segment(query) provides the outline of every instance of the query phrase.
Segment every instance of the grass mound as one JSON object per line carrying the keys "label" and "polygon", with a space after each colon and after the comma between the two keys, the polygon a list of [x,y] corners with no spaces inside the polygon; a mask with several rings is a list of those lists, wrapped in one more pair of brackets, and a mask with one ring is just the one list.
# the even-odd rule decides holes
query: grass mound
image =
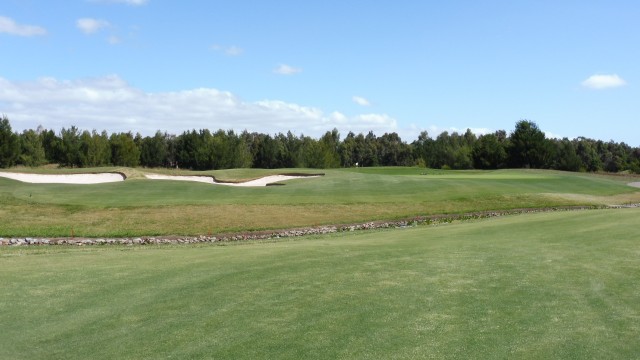
{"label": "grass mound", "polygon": [[[105,237],[162,235],[192,235],[315,226],[319,225],[359,223],[378,220],[394,220],[429,215],[470,213],[484,211],[583,205],[607,205],[640,202],[640,189],[627,186],[629,179],[595,175],[532,170],[466,171],[446,171],[406,167],[402,168],[360,168],[323,171],[325,176],[301,180],[289,180],[286,186],[255,188],[218,187],[200,183],[146,180],[141,174],[152,171],[169,175],[192,175],[213,176],[218,180],[234,182],[276,174],[292,173],[291,169],[264,170],[260,169],[240,169],[204,172],[192,172],[180,170],[102,169],[82,169],[90,172],[119,171],[127,175],[126,182],[78,186],[61,184],[26,184],[0,177],[0,236],[42,236],[49,237],[68,236],[73,232],[76,236]],[[318,171],[295,169],[295,173],[314,174]]]}

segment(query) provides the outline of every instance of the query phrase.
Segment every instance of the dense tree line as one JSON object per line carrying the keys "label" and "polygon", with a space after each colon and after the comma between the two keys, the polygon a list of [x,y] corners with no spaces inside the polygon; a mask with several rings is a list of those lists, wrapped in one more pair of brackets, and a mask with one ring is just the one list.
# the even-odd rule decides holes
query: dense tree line
{"label": "dense tree line", "polygon": [[13,132],[8,118],[4,115],[0,120],[0,166],[5,168],[16,165],[33,166],[52,164],[68,167],[124,166],[171,167],[199,170],[234,168],[330,168],[360,166],[408,166],[417,165],[434,168],[457,169],[540,168],[574,171],[640,172],[640,148],[630,146],[624,143],[608,142],[581,137],[574,139],[548,139],[535,123],[527,120],[518,121],[510,134],[503,130],[494,133],[477,136],[469,130],[462,134],[444,132],[433,138],[423,131],[413,143],[404,142],[397,133],[387,133],[377,137],[373,132],[356,134],[349,132],[342,140],[338,130],[328,131],[318,139],[290,133],[273,135],[245,131],[238,133],[230,131],[191,130],[175,135],[159,131],[152,136],[143,137],[132,132],[114,133],[80,130],[74,126],[56,132],[40,127],[17,133]]}

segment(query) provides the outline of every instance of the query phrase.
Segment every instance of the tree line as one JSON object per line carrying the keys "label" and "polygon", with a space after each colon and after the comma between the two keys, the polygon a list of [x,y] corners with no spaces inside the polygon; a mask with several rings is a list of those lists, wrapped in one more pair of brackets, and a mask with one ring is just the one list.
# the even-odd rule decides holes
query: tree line
{"label": "tree line", "polygon": [[82,130],[74,126],[56,132],[42,127],[26,130],[21,133],[13,132],[8,118],[4,115],[0,120],[0,167],[4,168],[19,165],[33,167],[48,164],[57,164],[64,167],[135,166],[177,168],[200,170],[239,168],[330,168],[361,166],[420,166],[445,169],[541,168],[573,171],[640,172],[640,148],[612,141],[607,142],[581,137],[574,139],[547,138],[533,121],[519,120],[510,134],[503,130],[478,136],[469,130],[464,133],[444,132],[433,138],[425,131],[413,142],[407,143],[395,132],[376,136],[373,132],[356,134],[349,132],[342,140],[338,130],[328,131],[318,139],[303,135],[297,136],[290,132],[273,135],[246,131],[239,133],[221,130],[213,132],[206,129],[186,131],[179,135],[158,131],[152,136],[144,136],[130,132],[112,133]]}

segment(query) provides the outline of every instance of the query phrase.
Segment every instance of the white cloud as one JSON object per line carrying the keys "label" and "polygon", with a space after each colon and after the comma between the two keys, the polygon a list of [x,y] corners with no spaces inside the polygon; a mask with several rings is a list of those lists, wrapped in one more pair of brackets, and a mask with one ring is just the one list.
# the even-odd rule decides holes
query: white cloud
{"label": "white cloud", "polygon": [[352,99],[356,104],[363,106],[369,106],[371,105],[369,101],[365,98],[360,96],[353,96]]}
{"label": "white cloud", "polygon": [[290,130],[298,134],[318,136],[329,130],[336,128],[345,134],[349,131],[366,133],[370,130],[380,134],[397,131],[397,120],[385,114],[363,114],[348,116],[336,111],[327,113],[318,108],[276,100],[246,101],[231,93],[210,88],[202,88],[172,92],[149,93],[133,87],[117,75],[96,78],[75,80],[60,80],[53,78],[44,78],[28,82],[15,82],[0,78],[0,113],[7,114],[15,131],[36,127],[41,124],[46,128],[57,130],[74,125],[82,129],[106,130],[110,132],[131,131],[151,135],[157,130],[178,134],[190,129],[227,129],[255,131],[266,133],[286,132]]}
{"label": "white cloud", "polygon": [[120,38],[114,35],[112,35],[107,38],[107,42],[112,45],[116,45],[121,43],[122,41]]}
{"label": "white cloud", "polygon": [[593,89],[601,89],[618,87],[626,85],[626,81],[618,76],[617,74],[605,75],[596,74],[591,76],[587,79],[582,82],[582,86]]}
{"label": "white cloud", "polygon": [[230,56],[236,56],[240,55],[245,51],[241,48],[236,46],[232,46],[226,49],[225,50],[225,54],[229,55]]}
{"label": "white cloud", "polygon": [[244,49],[234,45],[233,46],[225,47],[216,44],[216,45],[211,46],[211,49],[215,51],[223,52],[225,54],[229,56],[237,56],[241,55],[244,51]]}
{"label": "white cloud", "polygon": [[104,20],[89,18],[81,18],[76,21],[76,25],[80,30],[86,34],[91,34],[96,32],[103,28],[110,26],[109,22]]}
{"label": "white cloud", "polygon": [[[551,139],[562,139],[565,137],[548,131],[543,131],[545,135],[546,138]],[[572,139],[575,137],[571,137],[568,139]]]}
{"label": "white cloud", "polygon": [[470,129],[472,133],[477,136],[489,134],[495,131],[487,128],[479,128],[467,127],[463,128],[451,127],[446,128],[440,127],[436,125],[432,125],[427,128],[421,129],[423,128],[416,129],[414,126],[414,130],[418,133],[426,130],[431,138],[435,138],[442,133],[446,131],[450,134],[457,132],[458,134],[462,134],[466,133],[467,129]]}
{"label": "white cloud", "polygon": [[280,64],[277,68],[273,70],[274,73],[284,75],[291,75],[302,72],[302,68],[297,68],[284,64]]}
{"label": "white cloud", "polygon": [[471,130],[471,132],[477,136],[493,133],[496,131],[486,128],[470,128],[458,129],[452,126],[451,131],[455,131],[459,133],[459,134],[463,134],[466,133],[467,129]]}
{"label": "white cloud", "polygon": [[48,32],[43,27],[31,25],[24,25],[16,23],[13,19],[4,16],[0,16],[0,33],[6,33],[12,35],[28,37],[35,36],[44,35]]}

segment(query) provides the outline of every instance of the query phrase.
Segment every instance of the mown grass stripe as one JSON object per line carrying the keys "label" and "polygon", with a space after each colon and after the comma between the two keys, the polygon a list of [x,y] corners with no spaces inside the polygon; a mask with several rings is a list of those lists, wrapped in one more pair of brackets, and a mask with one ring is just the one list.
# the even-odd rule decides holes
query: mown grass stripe
{"label": "mown grass stripe", "polygon": [[3,335],[0,339],[0,358],[226,358],[562,358],[638,358],[640,346],[636,340],[640,331],[640,233],[636,225],[640,209],[527,214],[438,226],[335,235],[238,246],[199,245],[174,247],[10,248],[0,249],[0,301]]}

